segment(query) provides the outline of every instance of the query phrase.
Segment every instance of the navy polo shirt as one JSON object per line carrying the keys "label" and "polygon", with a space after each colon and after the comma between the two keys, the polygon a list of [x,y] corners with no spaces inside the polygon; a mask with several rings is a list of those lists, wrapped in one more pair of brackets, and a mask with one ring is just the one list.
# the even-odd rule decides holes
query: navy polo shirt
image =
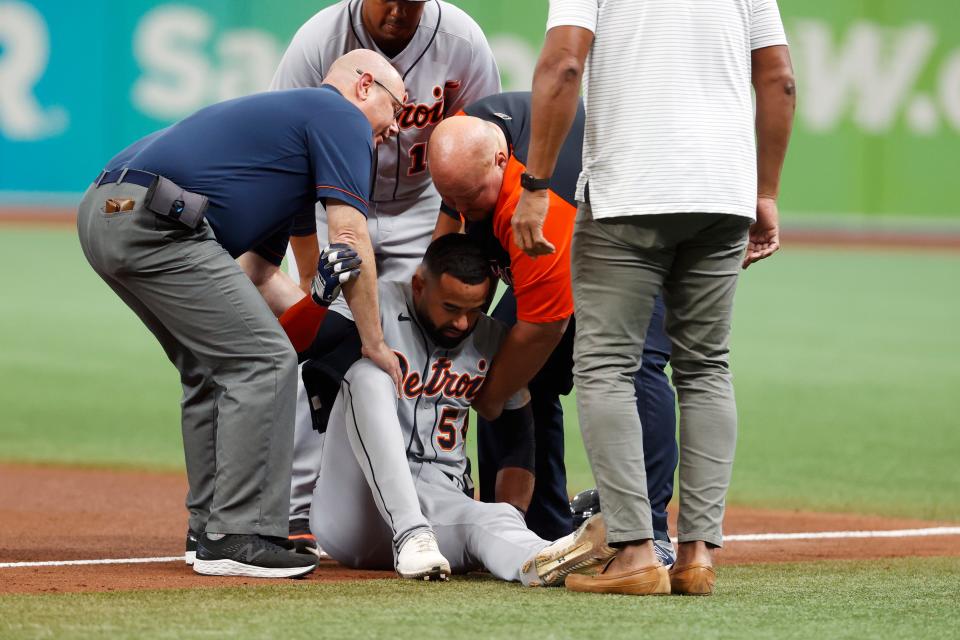
{"label": "navy polo shirt", "polygon": [[212,105],[167,128],[139,140],[112,159],[105,169],[138,169],[162,175],[188,191],[201,194],[210,199],[206,217],[220,243],[234,257],[253,249],[275,264],[280,264],[292,227],[304,235],[315,230],[315,202],[335,198],[367,214],[374,154],[372,127],[362,112],[330,85],[255,94]]}

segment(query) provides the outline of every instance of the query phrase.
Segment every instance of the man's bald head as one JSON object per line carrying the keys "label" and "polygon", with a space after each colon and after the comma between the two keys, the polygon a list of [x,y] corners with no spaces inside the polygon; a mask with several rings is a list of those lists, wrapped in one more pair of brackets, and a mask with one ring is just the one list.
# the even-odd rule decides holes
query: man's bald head
{"label": "man's bald head", "polygon": [[509,159],[509,152],[504,134],[496,125],[472,116],[458,116],[441,121],[434,130],[428,144],[429,166],[434,183],[445,202],[472,220],[481,219],[493,211],[502,183],[504,170]]}
{"label": "man's bald head", "polygon": [[400,97],[404,91],[404,84],[400,75],[384,57],[373,51],[366,49],[355,49],[336,59],[331,66],[324,80],[325,83],[334,84],[342,80],[351,85],[358,78],[357,69],[370,73],[377,79]]}
{"label": "man's bald head", "polygon": [[397,133],[398,129],[395,113],[403,104],[405,89],[403,81],[399,74],[386,59],[374,51],[363,49],[356,49],[345,54],[333,62],[323,82],[337,88],[344,97],[360,109],[371,123],[377,144]]}

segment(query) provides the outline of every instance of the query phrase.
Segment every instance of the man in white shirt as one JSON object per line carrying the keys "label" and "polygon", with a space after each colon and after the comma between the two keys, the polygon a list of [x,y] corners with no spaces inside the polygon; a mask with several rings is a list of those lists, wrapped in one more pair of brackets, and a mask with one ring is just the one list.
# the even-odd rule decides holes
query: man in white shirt
{"label": "man in white shirt", "polygon": [[[560,146],[575,115],[581,76],[583,81],[586,122],[572,254],[572,271],[577,329],[574,360],[580,422],[608,527],[607,541],[620,551],[597,576],[569,576],[566,587],[579,591],[644,595],[657,593],[710,594],[715,582],[711,549],[722,545],[722,518],[735,447],[737,418],[727,356],[734,292],[740,269],[779,249],[777,194],[795,106],[795,84],[776,0],[551,0],[547,35],[534,78],[532,132],[525,185],[512,222],[516,243],[530,255],[544,255],[555,249],[541,233],[549,204],[541,183],[551,176]],[[670,573],[654,559],[649,500],[643,470],[642,428],[635,410],[631,375],[637,369],[655,296],[662,291],[667,307],[666,328],[673,344],[672,369],[680,407],[680,495],[678,556]],[[752,107],[751,82],[756,93],[756,116]]]}

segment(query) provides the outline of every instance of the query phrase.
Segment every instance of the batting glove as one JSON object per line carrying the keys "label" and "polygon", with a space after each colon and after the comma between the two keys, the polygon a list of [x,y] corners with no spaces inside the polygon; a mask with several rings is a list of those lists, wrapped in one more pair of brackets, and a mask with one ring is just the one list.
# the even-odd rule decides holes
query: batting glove
{"label": "batting glove", "polygon": [[339,295],[343,285],[359,277],[361,260],[357,253],[348,245],[343,243],[334,243],[323,249],[319,262],[317,275],[313,279],[311,290],[312,298],[318,305],[329,306]]}

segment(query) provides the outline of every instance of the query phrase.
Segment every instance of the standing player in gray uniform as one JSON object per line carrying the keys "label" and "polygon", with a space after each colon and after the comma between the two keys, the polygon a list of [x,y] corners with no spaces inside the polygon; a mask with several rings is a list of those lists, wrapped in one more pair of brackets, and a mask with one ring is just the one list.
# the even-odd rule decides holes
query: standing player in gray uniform
{"label": "standing player in gray uniform", "polygon": [[[481,503],[464,493],[472,487],[466,477],[465,417],[508,330],[506,326],[484,314],[492,281],[487,256],[473,240],[458,233],[434,240],[410,283],[380,281],[380,310],[385,336],[399,357],[403,376],[400,398],[391,378],[370,361],[358,360],[346,374],[331,413],[319,479],[315,489],[311,522],[319,543],[336,560],[352,568],[395,568],[403,578],[445,578],[448,574],[484,568],[503,580],[518,580],[527,585],[559,585],[568,573],[593,569],[615,552],[604,543],[605,529],[601,515],[594,516],[577,531],[552,543],[527,529],[522,513],[507,503]],[[519,420],[533,420],[525,387],[508,400],[504,411]]]}
{"label": "standing player in gray uniform", "polygon": [[[429,243],[441,204],[427,168],[426,144],[435,125],[478,99],[500,92],[499,70],[481,28],[463,10],[441,0],[344,0],[317,13],[297,31],[282,60],[271,85],[273,90],[318,86],[332,61],[350,50],[369,49],[384,55],[403,78],[407,92],[402,116],[398,119],[399,135],[377,148],[377,170],[367,220],[379,279],[409,282]],[[291,535],[309,535],[306,525],[313,486],[316,480],[323,437],[313,429],[306,393],[301,382],[298,393],[291,512]],[[311,228],[295,229],[288,258],[292,272],[299,272],[301,285],[306,291],[314,274],[320,245],[328,244],[325,210],[318,206],[316,236]],[[352,320],[347,305],[339,304],[333,308]]]}

